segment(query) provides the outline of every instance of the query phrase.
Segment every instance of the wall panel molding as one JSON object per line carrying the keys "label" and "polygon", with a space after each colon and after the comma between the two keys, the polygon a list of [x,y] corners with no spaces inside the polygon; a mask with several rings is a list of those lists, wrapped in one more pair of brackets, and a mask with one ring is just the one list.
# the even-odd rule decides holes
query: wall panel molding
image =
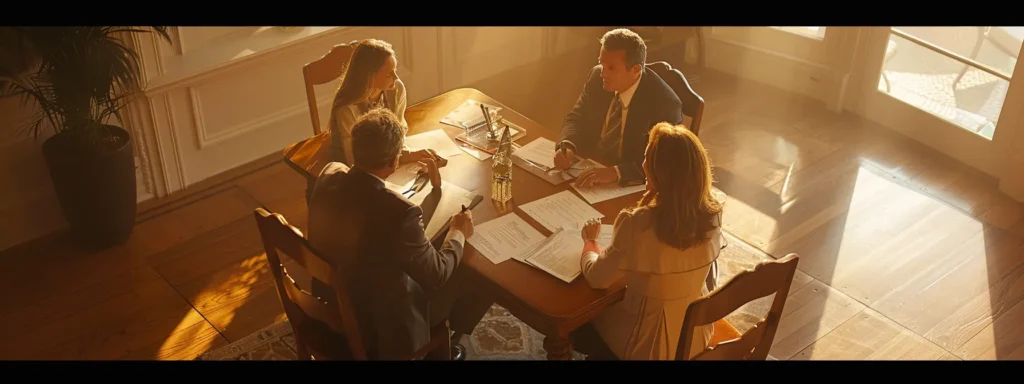
{"label": "wall panel molding", "polygon": [[[149,155],[150,160],[140,165],[150,187],[140,188],[140,194],[160,198],[220,173],[280,150],[310,135],[308,109],[301,73],[301,65],[321,56],[335,45],[365,38],[378,38],[391,42],[399,56],[399,74],[409,89],[408,102],[412,104],[452,89],[469,86],[549,57],[593,43],[590,28],[546,27],[493,29],[489,28],[413,27],[338,27],[317,34],[295,39],[284,46],[261,50],[240,59],[201,68],[197,72],[182,71],[177,50],[190,54],[205,52],[203,47],[193,47],[185,40],[186,50],[151,39],[136,39],[137,47],[142,54],[147,78],[152,80],[141,96],[136,111],[142,147]],[[336,82],[315,87],[322,122],[329,114]]]}

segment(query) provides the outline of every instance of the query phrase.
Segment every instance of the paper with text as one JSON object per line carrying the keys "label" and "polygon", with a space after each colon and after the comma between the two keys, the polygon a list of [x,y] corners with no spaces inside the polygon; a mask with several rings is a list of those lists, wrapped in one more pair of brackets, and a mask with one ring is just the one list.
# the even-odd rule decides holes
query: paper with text
{"label": "paper with text", "polygon": [[[601,184],[585,188],[577,187],[574,183],[572,186],[588,203],[592,204],[639,192],[646,190],[646,184],[632,186],[622,187],[614,183]],[[584,169],[592,167],[597,168],[604,168],[604,166],[589,159],[577,163],[579,167]],[[574,177],[579,177],[577,173]]]}
{"label": "paper with text", "polygon": [[513,155],[550,169],[554,169],[555,143],[547,138],[537,138],[529,143],[520,147],[513,152]]}
{"label": "paper with text", "polygon": [[528,257],[526,258],[526,262],[542,270],[567,283],[571,283],[581,272],[581,254],[583,242],[578,233],[571,230],[561,230],[554,233],[545,244]]}
{"label": "paper with text", "polygon": [[574,184],[572,186],[588,203],[593,204],[623,196],[645,191],[646,189],[646,184],[631,186],[619,186],[619,183],[611,183],[596,185],[584,188],[578,187]]}
{"label": "paper with text", "polygon": [[415,151],[425,149],[430,149],[434,151],[442,158],[448,158],[463,153],[452,139],[441,129],[434,130],[405,137],[405,144],[410,151]]}
{"label": "paper with text", "polygon": [[513,212],[486,222],[475,227],[473,236],[467,239],[469,243],[494,264],[498,264],[512,257],[518,260],[524,260],[529,251],[536,249],[536,246],[544,241],[546,237]]}
{"label": "paper with text", "polygon": [[554,232],[560,228],[575,228],[591,219],[604,217],[604,216],[570,191],[567,190],[520,206],[522,210],[536,220],[549,231]]}
{"label": "paper with text", "polygon": [[[598,239],[598,243],[602,251],[606,249],[611,246],[613,238],[614,232],[614,225],[606,224],[602,224]],[[582,238],[582,225],[580,225],[580,228],[568,228],[564,231],[571,232],[575,236]]]}

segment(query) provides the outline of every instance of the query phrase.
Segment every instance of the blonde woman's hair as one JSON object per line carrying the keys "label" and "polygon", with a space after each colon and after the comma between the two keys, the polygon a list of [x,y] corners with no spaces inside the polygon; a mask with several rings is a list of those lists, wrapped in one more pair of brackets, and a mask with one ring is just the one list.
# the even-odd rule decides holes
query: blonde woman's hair
{"label": "blonde woman's hair", "polygon": [[722,210],[722,206],[712,192],[713,175],[711,162],[705,149],[695,134],[682,125],[674,126],[665,121],[654,126],[650,132],[648,147],[649,154],[648,165],[656,189],[646,192],[635,210],[649,209],[652,213],[656,236],[662,242],[679,249],[689,249],[707,240],[709,231],[716,227],[715,219]]}
{"label": "blonde woman's hair", "polygon": [[335,107],[351,105],[365,101],[369,95],[371,82],[374,75],[387,61],[389,57],[396,56],[390,43],[375,39],[367,39],[359,42],[356,46],[346,69],[342,76],[342,81],[336,93],[333,105]]}

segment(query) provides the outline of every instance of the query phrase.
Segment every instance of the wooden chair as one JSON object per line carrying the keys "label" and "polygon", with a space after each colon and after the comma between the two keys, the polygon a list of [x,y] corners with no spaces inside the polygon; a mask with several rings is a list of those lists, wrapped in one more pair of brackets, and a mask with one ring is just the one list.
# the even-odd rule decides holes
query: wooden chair
{"label": "wooden chair", "polygon": [[[676,360],[689,360],[689,353],[693,339],[694,329],[698,326],[715,323],[715,335],[707,348],[692,358],[694,360],[766,360],[782,315],[799,259],[796,254],[791,253],[780,259],[763,262],[753,269],[741,272],[716,291],[691,303],[685,316],[676,353]],[[774,293],[775,297],[768,314],[752,328],[742,335],[723,318],[747,303]]]}
{"label": "wooden chair", "polygon": [[[335,268],[325,259],[312,249],[300,230],[289,224],[282,215],[269,212],[262,208],[256,208],[255,216],[264,246],[267,259],[285,312],[294,331],[299,358],[303,360],[366,360],[370,358],[361,336],[347,287],[345,275]],[[451,361],[450,328],[447,320],[431,330],[431,342],[403,360],[408,360],[425,357]],[[285,267],[281,260],[279,253],[286,255],[304,271],[297,271],[296,275],[305,274],[335,288],[336,300],[325,300],[300,287],[295,278]]]}
{"label": "wooden chair", "polygon": [[336,45],[326,54],[320,58],[303,66],[303,74],[305,85],[307,100],[313,126],[314,135],[318,135],[322,132],[315,93],[314,86],[328,83],[337,79],[343,74],[348,65],[358,41],[352,41],[348,43]]}
{"label": "wooden chair", "polygon": [[685,77],[679,70],[674,68],[666,62],[662,61],[650,63],[646,65],[669,85],[676,93],[682,103],[682,113],[691,118],[690,129],[694,134],[699,134],[700,125],[705,104],[704,99],[694,91]]}

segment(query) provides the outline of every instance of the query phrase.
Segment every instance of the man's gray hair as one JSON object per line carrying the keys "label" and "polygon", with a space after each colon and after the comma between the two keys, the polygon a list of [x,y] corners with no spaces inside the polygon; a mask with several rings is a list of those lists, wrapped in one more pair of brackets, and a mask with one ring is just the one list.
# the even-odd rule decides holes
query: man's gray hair
{"label": "man's gray hair", "polygon": [[606,32],[600,40],[602,47],[607,51],[624,51],[627,68],[631,68],[635,65],[640,65],[642,70],[646,62],[646,45],[643,40],[637,33],[625,28],[620,28]]}
{"label": "man's gray hair", "polygon": [[404,142],[405,130],[397,116],[387,108],[376,108],[364,114],[358,118],[352,130],[353,165],[368,169],[376,169],[391,166],[400,154]]}

